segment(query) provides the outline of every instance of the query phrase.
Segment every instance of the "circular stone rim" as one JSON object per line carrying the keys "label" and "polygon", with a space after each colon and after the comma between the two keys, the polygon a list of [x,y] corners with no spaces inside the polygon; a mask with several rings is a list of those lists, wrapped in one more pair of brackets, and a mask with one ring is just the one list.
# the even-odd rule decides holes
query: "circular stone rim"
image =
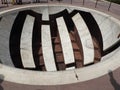
{"label": "circular stone rim", "polygon": [[[1,64],[0,65],[0,74],[4,75],[4,80],[16,83],[32,85],[58,85],[67,84],[76,83],[89,80],[96,78],[97,78],[106,74],[111,70],[112,71],[120,67],[120,62],[119,58],[120,52],[120,47],[118,47],[118,48],[108,55],[105,56],[101,58],[101,62],[98,63],[93,65],[82,68],[72,70],[64,71],[47,72],[39,71],[34,71],[19,69],[11,67]],[[60,5],[59,6],[68,7],[72,7],[81,10],[81,9],[89,11],[92,11],[100,14],[104,16],[109,16],[110,19],[114,21],[114,22],[120,26],[120,21],[113,17],[102,12],[97,11],[92,9],[88,9],[88,8],[68,5]],[[0,12],[0,15],[14,11],[24,9],[35,7],[48,6],[58,6],[58,5],[50,5],[47,4],[43,5],[30,5],[17,8],[15,8],[3,11]],[[109,57],[111,53],[112,57],[109,58]]]}

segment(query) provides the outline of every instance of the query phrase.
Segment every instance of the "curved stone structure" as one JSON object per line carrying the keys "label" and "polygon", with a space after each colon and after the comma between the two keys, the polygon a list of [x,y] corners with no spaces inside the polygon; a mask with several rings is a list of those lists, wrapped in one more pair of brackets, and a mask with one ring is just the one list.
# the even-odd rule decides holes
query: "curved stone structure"
{"label": "curved stone structure", "polygon": [[[119,21],[111,16],[105,14],[101,12],[81,7],[70,6],[46,5],[34,5],[30,6],[27,6],[19,8],[16,8],[0,12],[1,19],[0,22],[0,48],[1,46],[0,55],[1,63],[0,73],[5,76],[5,80],[14,82],[19,83],[34,85],[52,85],[63,84],[74,83],[83,81],[95,78],[105,74],[110,70],[114,70],[119,67],[120,62],[119,57],[120,51],[120,40],[118,36],[120,32],[120,21]],[[42,72],[44,71],[53,71],[51,72]],[[29,71],[31,70],[38,70],[36,71]],[[15,76],[12,79],[11,76]],[[27,69],[29,70],[22,70]],[[56,71],[61,70],[63,71]]]}

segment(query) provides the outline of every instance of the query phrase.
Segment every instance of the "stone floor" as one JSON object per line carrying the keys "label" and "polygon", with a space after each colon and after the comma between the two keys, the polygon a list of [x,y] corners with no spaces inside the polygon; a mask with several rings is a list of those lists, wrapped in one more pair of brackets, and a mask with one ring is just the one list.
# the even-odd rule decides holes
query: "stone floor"
{"label": "stone floor", "polygon": [[[30,85],[18,84],[5,81],[1,82],[3,81],[0,81],[1,83],[0,90],[120,90],[120,76],[119,78],[120,74],[120,68],[119,68],[113,72],[110,73],[104,76],[91,80],[84,82],[71,84],[65,85],[49,86],[34,86]],[[13,78],[12,76],[11,78]]]}

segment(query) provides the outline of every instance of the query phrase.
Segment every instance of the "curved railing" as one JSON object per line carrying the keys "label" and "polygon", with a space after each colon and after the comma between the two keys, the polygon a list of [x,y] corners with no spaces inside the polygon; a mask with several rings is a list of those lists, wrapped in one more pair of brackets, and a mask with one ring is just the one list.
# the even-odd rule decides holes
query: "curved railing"
{"label": "curved railing", "polygon": [[84,5],[88,4],[86,3],[92,3],[90,4],[96,8],[100,5],[106,4],[105,5],[106,7],[109,12],[112,7],[112,2],[113,4],[112,0],[106,1],[108,0],[76,0],[78,1],[72,0],[67,1],[65,0],[55,0],[57,1],[51,0],[10,0],[12,1],[8,0],[0,0],[1,5],[0,6],[0,7],[4,7],[8,6],[6,7],[13,5],[21,4],[25,4],[26,2],[26,4],[35,3],[57,3],[55,2],[60,3],[67,3],[72,4],[76,3]]}

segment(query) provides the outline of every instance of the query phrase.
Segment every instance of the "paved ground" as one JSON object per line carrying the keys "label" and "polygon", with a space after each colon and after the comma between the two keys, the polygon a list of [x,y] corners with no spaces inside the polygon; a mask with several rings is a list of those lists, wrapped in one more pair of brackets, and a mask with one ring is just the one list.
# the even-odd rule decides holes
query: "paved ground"
{"label": "paved ground", "polygon": [[[120,76],[119,78],[120,74],[120,68],[119,68],[116,70],[112,73],[112,72],[106,75],[99,78],[98,78],[84,82],[71,84],[67,85],[55,86],[37,86],[25,85],[12,83],[5,81],[4,80],[1,84],[1,87],[4,89],[0,89],[1,90],[120,90]],[[112,75],[113,73],[113,77]],[[13,78],[12,76],[11,78]]]}
{"label": "paved ground", "polygon": [[[10,82],[0,80],[0,90],[120,90],[120,68],[116,69],[115,71],[101,77],[91,80],[84,82],[71,84],[67,85],[53,86],[36,86],[26,85],[18,84]],[[81,0],[73,0],[72,4],[74,5],[87,7],[89,8],[93,8],[106,13],[110,14],[119,19],[120,19],[120,5],[114,4],[112,2],[112,5],[110,9],[110,11],[108,11],[109,3],[110,2],[104,2],[102,1],[98,2],[98,4],[96,8],[95,7],[95,3],[97,3],[93,0],[85,0],[85,2],[83,6],[83,1]],[[0,4],[0,9],[1,7],[0,11],[3,10],[10,8],[18,7],[22,5],[14,5],[14,6],[10,4],[8,5],[11,7],[2,8],[6,6],[1,4]],[[64,0],[60,2],[60,4],[65,3],[63,4],[67,3],[65,4],[71,4],[71,1],[69,0]],[[58,1],[54,0],[53,1],[49,1],[50,5],[52,3],[59,3]],[[4,78],[1,74],[0,76],[1,78],[2,76],[4,80]],[[41,4],[43,3],[38,3]],[[10,77],[13,78],[15,77]]]}

